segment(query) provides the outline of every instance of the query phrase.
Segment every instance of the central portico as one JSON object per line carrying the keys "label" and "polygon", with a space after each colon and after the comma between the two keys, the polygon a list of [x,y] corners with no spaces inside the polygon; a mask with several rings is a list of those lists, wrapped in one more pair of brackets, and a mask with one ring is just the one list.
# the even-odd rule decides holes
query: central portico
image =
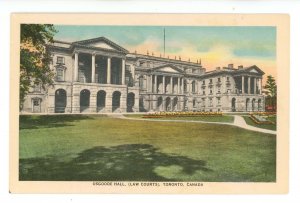
{"label": "central portico", "polygon": [[168,64],[160,66],[151,68],[145,71],[137,69],[138,73],[146,75],[147,79],[147,84],[148,88],[141,93],[140,94],[141,99],[145,100],[144,104],[139,106],[143,106],[151,111],[177,111],[182,110],[182,104],[181,104],[184,100],[183,83],[184,71],[177,67],[171,64]]}

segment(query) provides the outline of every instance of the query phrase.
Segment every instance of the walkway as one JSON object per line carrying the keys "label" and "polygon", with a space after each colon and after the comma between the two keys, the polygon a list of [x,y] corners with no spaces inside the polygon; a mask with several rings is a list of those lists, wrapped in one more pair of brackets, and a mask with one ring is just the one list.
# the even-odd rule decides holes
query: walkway
{"label": "walkway", "polygon": [[265,129],[260,128],[252,126],[247,124],[242,116],[236,115],[234,115],[234,121],[233,123],[223,122],[212,122],[202,121],[184,120],[175,120],[161,119],[157,120],[153,119],[139,118],[127,117],[122,114],[109,114],[108,116],[115,118],[125,119],[132,120],[138,120],[156,122],[180,122],[199,123],[217,124],[222,125],[229,125],[234,126],[248,130],[253,131],[264,133],[266,133],[276,135],[276,131]]}
{"label": "walkway", "polygon": [[234,123],[233,123],[234,125],[239,127],[242,128],[249,130],[260,132],[272,134],[275,134],[276,136],[276,131],[265,129],[260,128],[249,125],[248,125],[242,116],[235,115],[234,118]]}

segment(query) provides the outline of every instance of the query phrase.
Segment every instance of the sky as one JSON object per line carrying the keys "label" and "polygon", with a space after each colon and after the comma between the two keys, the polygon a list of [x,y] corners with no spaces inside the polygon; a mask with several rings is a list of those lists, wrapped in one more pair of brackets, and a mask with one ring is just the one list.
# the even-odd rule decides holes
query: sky
{"label": "sky", "polygon": [[190,60],[194,62],[201,60],[202,65],[207,71],[215,69],[217,67],[224,67],[231,63],[236,67],[240,65],[247,67],[252,65],[256,65],[266,73],[264,78],[268,75],[273,75],[276,79],[276,27],[256,26],[90,26],[56,25],[57,33],[54,38],[57,40],[61,40],[70,42],[99,37],[105,37],[116,43],[131,52],[136,52],[142,54],[153,53],[156,57],[164,54],[164,28],[165,30],[165,57],[176,58],[181,57],[181,60]]}

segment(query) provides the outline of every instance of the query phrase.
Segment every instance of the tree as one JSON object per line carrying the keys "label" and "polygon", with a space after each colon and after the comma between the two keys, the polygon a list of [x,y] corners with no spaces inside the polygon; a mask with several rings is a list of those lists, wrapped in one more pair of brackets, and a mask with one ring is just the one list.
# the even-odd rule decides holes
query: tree
{"label": "tree", "polygon": [[19,94],[20,102],[20,109],[22,109],[24,101],[26,96],[30,90],[30,88],[39,85],[45,90],[47,86],[52,85],[53,83],[54,74],[49,65],[51,60],[51,57],[46,45],[53,42],[53,37],[56,31],[53,25],[49,24],[22,24],[21,27],[20,62],[20,96]]}
{"label": "tree", "polygon": [[272,109],[274,112],[276,109],[277,91],[277,85],[275,80],[273,76],[269,75],[268,77],[267,75],[267,79],[265,87],[268,91],[267,96],[270,98]]}

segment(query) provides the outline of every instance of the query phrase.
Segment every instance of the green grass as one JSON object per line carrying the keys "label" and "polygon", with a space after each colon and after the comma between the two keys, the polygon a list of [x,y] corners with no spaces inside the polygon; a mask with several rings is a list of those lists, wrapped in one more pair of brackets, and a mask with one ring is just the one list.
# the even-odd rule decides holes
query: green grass
{"label": "green grass", "polygon": [[[171,117],[153,118],[148,118],[146,119],[165,120],[190,120],[199,121],[216,122],[224,122],[233,123],[234,119],[234,117],[229,115],[225,115],[221,116],[202,116],[184,117]],[[139,114],[127,114],[126,117],[137,118],[143,118],[143,115]]]}
{"label": "green grass", "polygon": [[249,131],[232,126],[211,124],[138,121],[113,118],[102,116],[20,116],[20,159],[19,176],[20,180],[63,180],[90,181],[94,180],[129,181],[171,181],[246,182],[276,182],[276,136]]}
{"label": "green grass", "polygon": [[[276,124],[257,124],[248,116],[243,116],[247,124],[252,126],[265,129],[274,130],[276,131]],[[272,121],[276,123],[276,116],[272,116],[268,117],[268,120]]]}

